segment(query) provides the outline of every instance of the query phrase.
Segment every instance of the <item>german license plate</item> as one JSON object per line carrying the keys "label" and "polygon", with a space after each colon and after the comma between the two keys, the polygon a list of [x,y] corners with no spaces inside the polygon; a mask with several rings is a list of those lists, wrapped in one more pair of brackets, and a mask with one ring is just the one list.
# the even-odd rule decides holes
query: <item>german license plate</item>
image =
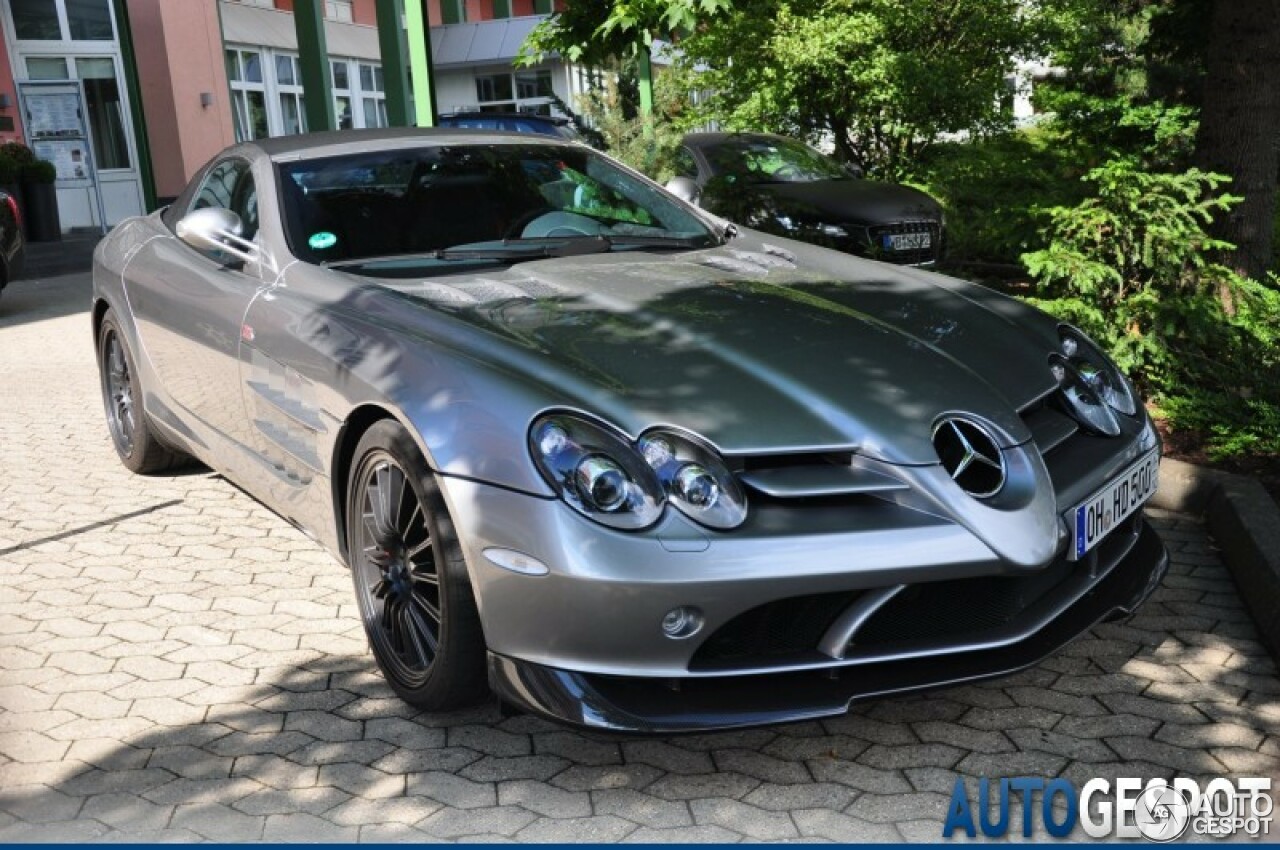
{"label": "german license plate", "polygon": [[919,233],[897,234],[887,234],[883,236],[883,246],[885,250],[894,251],[922,250],[931,247],[931,235],[928,231]]}
{"label": "german license plate", "polygon": [[1079,560],[1114,528],[1138,510],[1154,493],[1157,487],[1159,455],[1157,450],[1152,450],[1110,482],[1100,491],[1073,510],[1071,560]]}

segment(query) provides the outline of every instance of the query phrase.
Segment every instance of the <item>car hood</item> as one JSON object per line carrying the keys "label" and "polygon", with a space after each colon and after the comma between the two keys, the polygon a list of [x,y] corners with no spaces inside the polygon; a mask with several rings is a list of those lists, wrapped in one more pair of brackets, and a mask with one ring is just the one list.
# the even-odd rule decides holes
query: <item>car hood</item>
{"label": "car hood", "polygon": [[777,244],[670,255],[639,253],[600,255],[530,262],[488,276],[452,275],[425,282],[381,283],[462,323],[449,337],[473,356],[544,387],[549,406],[577,407],[607,419],[633,435],[660,423],[692,429],[729,454],[770,453],[843,446],[894,463],[924,464],[938,461],[930,441],[933,423],[944,413],[967,413],[987,421],[1004,445],[1020,444],[1031,437],[1017,410],[1054,389],[1046,357],[1056,338],[1054,321],[1016,301],[959,281],[777,240]]}
{"label": "car hood", "polygon": [[777,183],[759,184],[753,188],[763,196],[772,200],[778,212],[792,215],[806,222],[834,224],[853,223],[868,225],[906,220],[937,219],[941,216],[939,204],[926,193],[903,185],[859,179],[841,179],[796,183]]}

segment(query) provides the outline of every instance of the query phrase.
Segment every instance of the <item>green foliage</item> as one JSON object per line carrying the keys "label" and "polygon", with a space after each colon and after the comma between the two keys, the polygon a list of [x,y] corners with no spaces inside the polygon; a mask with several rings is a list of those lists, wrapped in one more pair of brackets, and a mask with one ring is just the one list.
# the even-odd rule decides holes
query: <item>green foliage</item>
{"label": "green foliage", "polygon": [[679,117],[684,108],[684,101],[679,90],[675,88],[669,75],[659,74],[654,82],[654,120],[647,122],[630,108],[622,89],[623,82],[615,74],[605,78],[599,87],[579,98],[578,111],[602,142],[608,153],[658,182],[664,182],[675,174],[675,155],[680,146],[682,135]]}
{"label": "green foliage", "polygon": [[36,161],[33,152],[25,144],[15,141],[11,141],[0,144],[0,184],[9,185],[16,184],[20,180],[25,167]]}
{"label": "green foliage", "polygon": [[965,143],[949,142],[939,143],[914,166],[910,181],[937,199],[943,205],[947,218],[947,258],[951,262],[1017,265],[1022,254],[1042,246],[1040,207],[1073,206],[1088,194],[1086,185],[1079,180],[1087,169],[1050,134],[1037,128],[994,135]]}
{"label": "green foliage", "polygon": [[56,166],[51,162],[43,160],[34,160],[21,167],[20,176],[23,181],[40,184],[50,184],[55,182],[57,177]]}
{"label": "green foliage", "polygon": [[702,73],[688,78],[691,87],[708,93],[695,110],[698,120],[716,120],[728,128],[769,130],[809,138],[830,134],[840,158],[857,163],[873,176],[897,180],[943,134],[959,132],[983,133],[1006,126],[1009,117],[999,104],[1016,56],[1036,53],[1040,31],[1020,0],[763,0],[736,5],[711,25],[698,28],[680,42],[682,69]]}
{"label": "green foliage", "polygon": [[12,161],[20,168],[36,161],[35,155],[27,145],[16,141],[11,141],[0,144],[0,158]]}
{"label": "green foliage", "polygon": [[1274,426],[1280,419],[1280,293],[1261,284],[1240,278],[1213,258],[1227,246],[1205,233],[1212,215],[1229,209],[1240,199],[1218,191],[1227,178],[1191,169],[1182,173],[1149,172],[1127,158],[1108,162],[1085,176],[1096,192],[1076,206],[1047,209],[1046,247],[1022,257],[1038,286],[1036,305],[1078,325],[1102,344],[1164,412],[1173,427],[1191,429],[1206,435],[1208,449],[1219,457],[1244,452],[1280,452],[1280,432]]}
{"label": "green foliage", "polygon": [[614,61],[633,57],[642,49],[648,49],[654,38],[672,39],[679,33],[693,29],[698,23],[730,8],[733,0],[572,0],[564,9],[536,26],[522,46],[518,62],[525,65],[538,63],[548,54],[559,54],[574,62],[593,67],[602,67]]}

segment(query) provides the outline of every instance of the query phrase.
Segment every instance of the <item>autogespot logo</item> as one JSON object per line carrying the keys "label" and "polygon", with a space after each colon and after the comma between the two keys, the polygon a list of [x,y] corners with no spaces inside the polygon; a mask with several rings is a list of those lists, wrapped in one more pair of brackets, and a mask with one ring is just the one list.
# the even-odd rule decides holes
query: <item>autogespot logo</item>
{"label": "autogespot logo", "polygon": [[[1136,778],[1092,779],[1078,790],[1069,780],[1026,777],[978,780],[977,804],[972,803],[964,779],[957,777],[942,834],[949,839],[958,831],[975,838],[979,830],[986,837],[1001,837],[1020,825],[1022,837],[1032,837],[1038,824],[1050,837],[1067,838],[1078,825],[1089,838],[1144,838],[1157,842],[1173,841],[1187,834],[1220,838],[1233,836],[1255,838],[1269,836],[1274,803],[1271,778],[1213,779],[1202,790],[1197,782],[1187,778],[1141,780]],[[1021,824],[1010,824],[1011,801],[1021,803]]]}

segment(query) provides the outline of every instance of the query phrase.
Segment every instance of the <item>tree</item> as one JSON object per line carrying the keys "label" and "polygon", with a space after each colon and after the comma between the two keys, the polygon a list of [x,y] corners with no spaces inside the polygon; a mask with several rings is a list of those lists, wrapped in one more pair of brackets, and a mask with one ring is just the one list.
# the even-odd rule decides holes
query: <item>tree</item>
{"label": "tree", "polygon": [[680,42],[682,68],[689,73],[689,86],[711,94],[700,106],[699,117],[746,129],[768,129],[814,138],[829,135],[839,156],[880,177],[899,178],[928,147],[946,133],[984,132],[1009,124],[1001,104],[1018,57],[1035,55],[1039,47],[1035,6],[1019,0],[757,0],[736,5],[709,25],[700,26]]}
{"label": "tree", "polygon": [[655,38],[671,39],[730,7],[733,0],[571,0],[564,9],[541,23],[531,32],[521,49],[521,61],[525,64],[537,63],[546,54],[558,54],[573,62],[593,67],[605,67],[635,56],[644,48],[649,48]]}
{"label": "tree", "polygon": [[1276,212],[1278,171],[1280,167],[1280,5],[1274,0],[1216,0],[1211,18],[1206,78],[1199,130],[1196,141],[1196,158],[1202,168],[1232,176],[1231,191],[1245,198],[1230,214],[1219,216],[1214,225],[1214,235],[1235,245],[1229,263],[1242,275],[1262,281],[1272,261],[1274,219]]}

